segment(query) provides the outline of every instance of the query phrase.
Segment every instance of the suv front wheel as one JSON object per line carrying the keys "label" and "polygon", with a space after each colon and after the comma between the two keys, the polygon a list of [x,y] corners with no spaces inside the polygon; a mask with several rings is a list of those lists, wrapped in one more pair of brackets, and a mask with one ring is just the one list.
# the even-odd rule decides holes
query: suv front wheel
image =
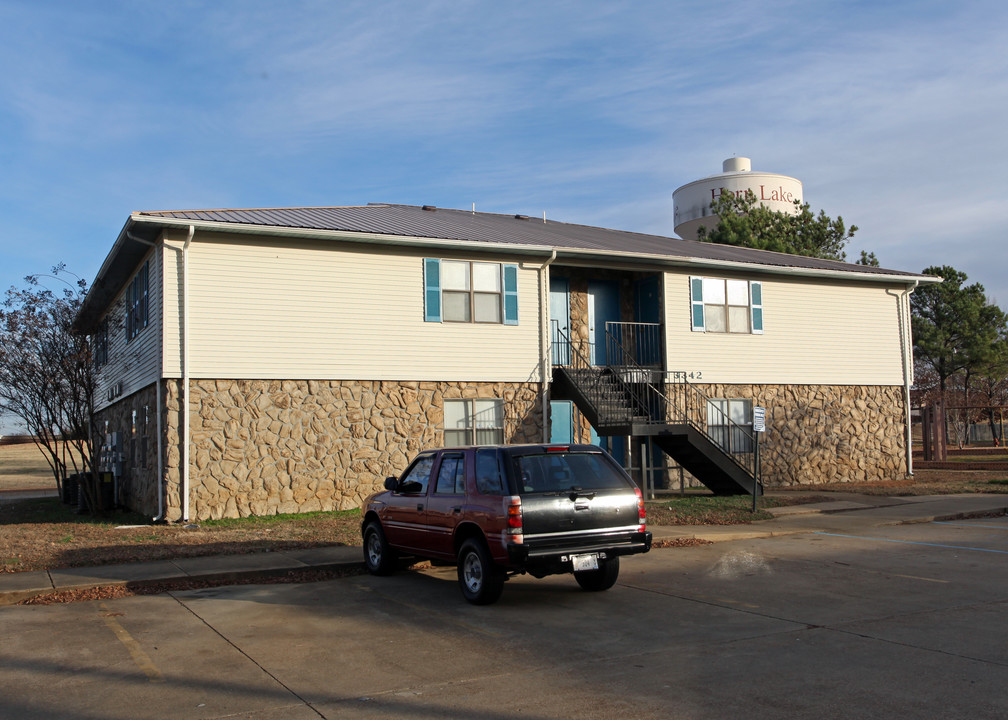
{"label": "suv front wheel", "polygon": [[365,528],[363,535],[363,548],[365,564],[369,573],[376,575],[387,575],[393,572],[397,559],[395,551],[388,545],[379,521],[373,520]]}
{"label": "suv front wheel", "polygon": [[485,545],[477,539],[469,539],[463,543],[459,552],[457,563],[459,584],[463,595],[468,602],[478,605],[492,604],[500,597],[505,579],[503,572],[494,564]]}

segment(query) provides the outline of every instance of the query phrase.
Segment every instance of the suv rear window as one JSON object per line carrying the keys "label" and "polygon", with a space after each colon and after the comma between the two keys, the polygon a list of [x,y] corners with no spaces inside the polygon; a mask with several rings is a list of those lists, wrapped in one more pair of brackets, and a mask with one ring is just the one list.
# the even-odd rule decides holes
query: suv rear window
{"label": "suv rear window", "polygon": [[515,475],[519,480],[519,493],[552,492],[568,491],[574,488],[595,490],[602,489],[626,489],[628,482],[616,466],[600,453],[556,452],[539,454],[517,456],[514,460]]}

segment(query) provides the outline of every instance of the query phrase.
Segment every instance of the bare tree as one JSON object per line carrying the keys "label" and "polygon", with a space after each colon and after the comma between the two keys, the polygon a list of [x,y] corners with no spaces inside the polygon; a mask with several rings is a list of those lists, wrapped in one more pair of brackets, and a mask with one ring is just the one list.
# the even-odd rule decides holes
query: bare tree
{"label": "bare tree", "polygon": [[[26,287],[9,289],[0,311],[0,411],[18,417],[45,457],[53,474],[58,489],[62,494],[63,482],[71,471],[87,478],[80,486],[91,508],[100,508],[100,498],[94,436],[91,426],[95,381],[90,345],[86,337],[72,332],[72,324],[87,292],[87,283],[79,278],[72,283],[59,276],[66,272],[64,264],[52,268],[52,275],[33,275],[25,278]],[[66,285],[57,292],[44,286],[44,279],[56,280]]]}

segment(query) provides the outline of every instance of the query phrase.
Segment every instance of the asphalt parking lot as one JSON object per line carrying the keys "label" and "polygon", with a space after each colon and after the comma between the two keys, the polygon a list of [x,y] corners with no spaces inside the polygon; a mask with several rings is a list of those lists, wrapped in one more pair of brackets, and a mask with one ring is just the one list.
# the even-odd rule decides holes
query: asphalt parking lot
{"label": "asphalt parking lot", "polygon": [[0,718],[317,718],[321,717],[498,718],[1005,718],[1008,711],[1008,519],[1003,517],[810,533],[663,550],[624,560],[619,583],[608,593],[586,594],[568,577],[513,579],[496,605],[476,608],[462,601],[451,567],[405,572],[386,578],[363,576],[299,585],[248,585],[100,602],[0,608]]}

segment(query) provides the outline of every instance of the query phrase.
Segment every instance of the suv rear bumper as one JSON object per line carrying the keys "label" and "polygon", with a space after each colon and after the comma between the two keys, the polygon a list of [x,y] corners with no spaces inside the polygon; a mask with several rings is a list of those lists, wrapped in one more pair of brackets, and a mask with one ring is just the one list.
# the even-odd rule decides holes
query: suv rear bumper
{"label": "suv rear bumper", "polygon": [[593,542],[589,539],[573,544],[532,545],[528,544],[508,543],[507,547],[509,564],[537,576],[572,572],[571,555],[596,554],[602,559],[648,552],[651,548],[652,540],[652,533],[647,531],[628,534],[621,538],[605,537]]}

